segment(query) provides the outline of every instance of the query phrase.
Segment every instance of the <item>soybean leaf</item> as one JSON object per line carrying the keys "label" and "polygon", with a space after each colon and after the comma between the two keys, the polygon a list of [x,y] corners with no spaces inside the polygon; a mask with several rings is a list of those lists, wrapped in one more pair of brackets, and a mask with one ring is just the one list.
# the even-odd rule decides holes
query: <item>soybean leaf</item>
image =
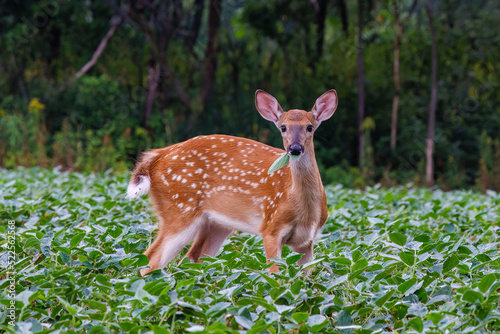
{"label": "soybean leaf", "polygon": [[407,237],[404,235],[400,233],[395,232],[395,233],[388,234],[391,241],[400,246],[404,246],[405,245],[407,241]]}

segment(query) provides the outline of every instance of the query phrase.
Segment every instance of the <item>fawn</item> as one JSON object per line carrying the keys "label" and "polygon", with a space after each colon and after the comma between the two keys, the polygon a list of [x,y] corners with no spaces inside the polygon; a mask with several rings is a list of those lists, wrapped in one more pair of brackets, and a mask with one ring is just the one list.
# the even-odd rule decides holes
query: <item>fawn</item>
{"label": "fawn", "polygon": [[[159,231],[155,240],[146,251],[150,268],[140,270],[143,276],[153,270],[165,267],[189,242],[194,241],[187,254],[191,261],[198,262],[200,257],[215,255],[228,235],[235,230],[262,235],[267,260],[280,256],[283,244],[290,245],[295,252],[304,254],[297,264],[303,264],[311,259],[316,235],[326,220],[328,213],[325,194],[315,157],[313,139],[314,132],[321,122],[331,118],[337,106],[337,95],[335,90],[329,90],[318,98],[311,112],[295,109],[284,112],[277,100],[271,95],[261,90],[256,90],[255,106],[263,118],[273,122],[281,132],[284,148],[289,155],[299,156],[269,176],[267,170],[284,151],[249,139],[224,135],[199,136],[164,148],[144,152],[136,166],[127,189],[127,197],[134,198],[148,193],[159,218]],[[278,272],[278,267],[274,263],[269,272]]]}

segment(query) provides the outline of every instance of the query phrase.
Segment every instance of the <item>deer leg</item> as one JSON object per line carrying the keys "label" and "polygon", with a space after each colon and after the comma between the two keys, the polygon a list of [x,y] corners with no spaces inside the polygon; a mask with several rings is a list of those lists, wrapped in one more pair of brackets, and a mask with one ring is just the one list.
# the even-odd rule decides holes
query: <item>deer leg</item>
{"label": "deer leg", "polygon": [[302,265],[306,263],[312,258],[313,252],[313,242],[311,242],[304,245],[296,246],[292,246],[293,251],[297,253],[303,254],[303,256],[297,263],[298,265]]}
{"label": "deer leg", "polygon": [[[307,243],[303,245],[297,246],[292,246],[292,249],[294,252],[303,254],[302,258],[297,262],[297,265],[301,265],[305,264],[310,261],[313,255],[313,247],[314,243],[312,241],[309,243]],[[305,269],[303,274],[307,275],[310,273],[310,269]]]}
{"label": "deer leg", "polygon": [[187,254],[187,255],[192,262],[200,263],[199,258],[205,256],[215,256],[217,252],[220,248],[222,244],[227,237],[232,231],[232,229],[229,229],[214,223],[210,223],[203,226],[196,236],[194,241],[192,245]]}
{"label": "deer leg", "polygon": [[[270,234],[265,234],[267,235],[263,235],[263,240],[266,256],[267,261],[268,259],[268,264],[270,259],[277,258],[281,258],[281,251],[282,247],[280,238]],[[275,263],[270,267],[269,272],[272,273],[277,273],[279,270],[278,266]]]}
{"label": "deer leg", "polygon": [[200,226],[199,218],[189,222],[181,222],[180,224],[176,224],[177,227],[182,226],[182,227],[175,229],[173,227],[162,222],[160,225],[160,230],[158,235],[152,245],[148,248],[144,254],[149,258],[149,264],[150,268],[140,270],[142,276],[158,268],[164,268],[182,249],[186,245],[191,242],[198,231]]}

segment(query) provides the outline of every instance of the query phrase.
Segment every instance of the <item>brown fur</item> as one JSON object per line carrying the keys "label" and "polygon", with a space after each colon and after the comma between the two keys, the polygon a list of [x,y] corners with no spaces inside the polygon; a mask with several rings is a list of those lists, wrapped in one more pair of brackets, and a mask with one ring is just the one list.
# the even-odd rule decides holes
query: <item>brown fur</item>
{"label": "brown fur", "polygon": [[[278,103],[278,121],[274,120],[279,129],[283,124],[290,130],[282,135],[286,150],[293,143],[300,143],[305,149],[299,161],[291,159],[289,164],[268,176],[267,171],[276,159],[286,151],[243,138],[222,135],[200,136],[165,148],[148,151],[143,156],[133,172],[130,184],[137,185],[147,176],[150,180],[150,197],[159,218],[159,232],[157,238],[145,253],[150,261],[150,269],[141,270],[142,276],[150,271],[164,266],[186,245],[195,239],[187,255],[193,262],[198,262],[200,257],[207,255],[214,256],[227,236],[235,229],[262,235],[267,259],[280,257],[282,245],[289,244],[295,251],[305,254],[299,264],[307,262],[311,257],[315,236],[328,217],[326,198],[314,154],[313,133],[306,130],[307,125],[313,125],[315,130],[320,121],[321,114],[299,110],[282,112]],[[258,98],[257,108],[266,119],[275,117],[262,108],[262,97]],[[278,268],[274,265],[270,270],[275,273]]]}

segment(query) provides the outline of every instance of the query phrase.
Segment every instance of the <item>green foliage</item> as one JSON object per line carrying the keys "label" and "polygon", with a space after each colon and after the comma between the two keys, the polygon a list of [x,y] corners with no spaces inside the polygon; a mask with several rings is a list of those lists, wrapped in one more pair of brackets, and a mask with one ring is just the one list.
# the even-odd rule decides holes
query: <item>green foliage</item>
{"label": "green foliage", "polygon": [[[412,181],[419,185],[423,181],[430,77],[430,41],[424,3],[420,3],[405,22],[400,54],[400,92],[397,147],[394,152],[389,147],[391,110],[394,86],[392,68],[396,24],[392,1],[365,2],[363,38],[366,79],[366,116],[376,125],[365,138],[365,161],[357,160],[357,141],[357,2],[347,1],[221,1],[221,25],[214,50],[215,68],[213,85],[206,104],[202,100],[208,36],[206,0],[199,31],[195,29],[195,1],[182,1],[180,10],[174,11],[176,2],[156,1],[150,6],[165,5],[162,15],[173,19],[163,26],[123,23],[118,29],[91,70],[70,85],[75,74],[90,58],[109,28],[111,17],[117,13],[104,1],[4,1],[0,2],[0,62],[2,69],[0,84],[0,165],[6,167],[43,165],[90,171],[130,167],[135,156],[144,149],[178,142],[199,134],[222,133],[258,139],[279,148],[282,144],[279,134],[255,111],[253,98],[256,88],[265,89],[277,97],[285,109],[294,108],[310,109],[316,97],[334,87],[339,95],[339,107],[334,117],[317,130],[317,158],[328,181],[361,187],[379,182],[390,185]],[[435,178],[443,189],[475,186],[481,190],[500,190],[497,157],[500,128],[499,64],[498,49],[500,38],[496,33],[500,8],[495,1],[458,1],[440,0],[435,2],[439,84],[435,148]],[[168,41],[164,57],[170,68],[163,68],[158,79],[158,90],[148,125],[144,115],[151,50],[155,47],[151,37],[168,35],[172,25],[178,28]],[[120,0],[117,5],[137,12],[148,23],[151,12],[134,1]],[[28,113],[28,106],[35,97],[46,106],[40,119]],[[411,1],[399,2],[401,18],[408,18]],[[321,29],[321,6],[326,3],[324,25]],[[108,135],[112,148],[102,148]],[[352,171],[352,166],[362,167],[362,173]],[[483,132],[492,141],[485,146]],[[187,98],[182,101],[179,86]],[[123,141],[125,131],[131,134]]]}
{"label": "green foliage", "polygon": [[48,134],[44,124],[44,117],[43,113],[45,106],[37,99],[32,99],[28,106],[24,106],[26,113],[16,109],[7,113],[4,109],[0,109],[0,164],[9,167],[14,167],[18,165],[22,165],[33,166],[37,165],[46,166],[46,143]]}
{"label": "green foliage", "polygon": [[323,179],[325,183],[337,183],[349,186],[350,187],[361,188],[365,188],[365,181],[358,168],[354,167],[349,167],[345,161],[344,163],[329,168],[323,173],[324,175]]}
{"label": "green foliage", "polygon": [[[138,121],[134,121],[133,112],[127,103],[128,97],[123,95],[117,82],[108,80],[104,75],[100,77],[85,77],[80,80],[67,92],[55,100],[51,100],[47,106],[34,97],[27,106],[22,106],[21,110],[12,108],[12,103],[4,102],[5,109],[0,109],[0,166],[11,168],[18,166],[45,166],[56,165],[81,171],[104,171],[110,169],[124,171],[131,168],[132,162],[130,157],[134,157],[152,145],[151,135],[145,129],[137,125]],[[71,110],[67,112],[65,118],[60,120],[64,115],[53,114],[58,105],[71,105]],[[157,146],[165,145],[164,141],[158,140]]]}
{"label": "green foliage", "polygon": [[[367,187],[365,191],[347,189],[340,186],[329,186],[326,190],[330,215],[316,244],[314,260],[301,268],[295,264],[301,256],[284,247],[279,274],[268,274],[261,237],[242,233],[231,235],[216,258],[206,258],[203,264],[191,263],[180,254],[165,270],[158,270],[143,278],[137,271],[147,265],[147,259],[142,253],[155,236],[155,222],[146,199],[129,200],[124,197],[128,175],[68,173],[55,170],[19,168],[15,170],[0,170],[0,220],[15,222],[15,257],[12,269],[15,280],[17,328],[9,328],[3,311],[0,317],[0,329],[7,331],[41,332],[138,333],[144,332],[267,333],[289,332],[308,333],[368,333],[384,331],[445,333],[494,332],[500,330],[499,296],[500,280],[500,242],[497,224],[500,217],[500,196],[493,192],[483,195],[469,191],[444,192],[402,187],[384,189]],[[10,283],[5,275],[9,257],[3,252],[0,258],[0,309],[11,305],[5,290]],[[7,246],[8,226],[1,223],[0,246]],[[301,269],[312,269],[306,277]]]}

